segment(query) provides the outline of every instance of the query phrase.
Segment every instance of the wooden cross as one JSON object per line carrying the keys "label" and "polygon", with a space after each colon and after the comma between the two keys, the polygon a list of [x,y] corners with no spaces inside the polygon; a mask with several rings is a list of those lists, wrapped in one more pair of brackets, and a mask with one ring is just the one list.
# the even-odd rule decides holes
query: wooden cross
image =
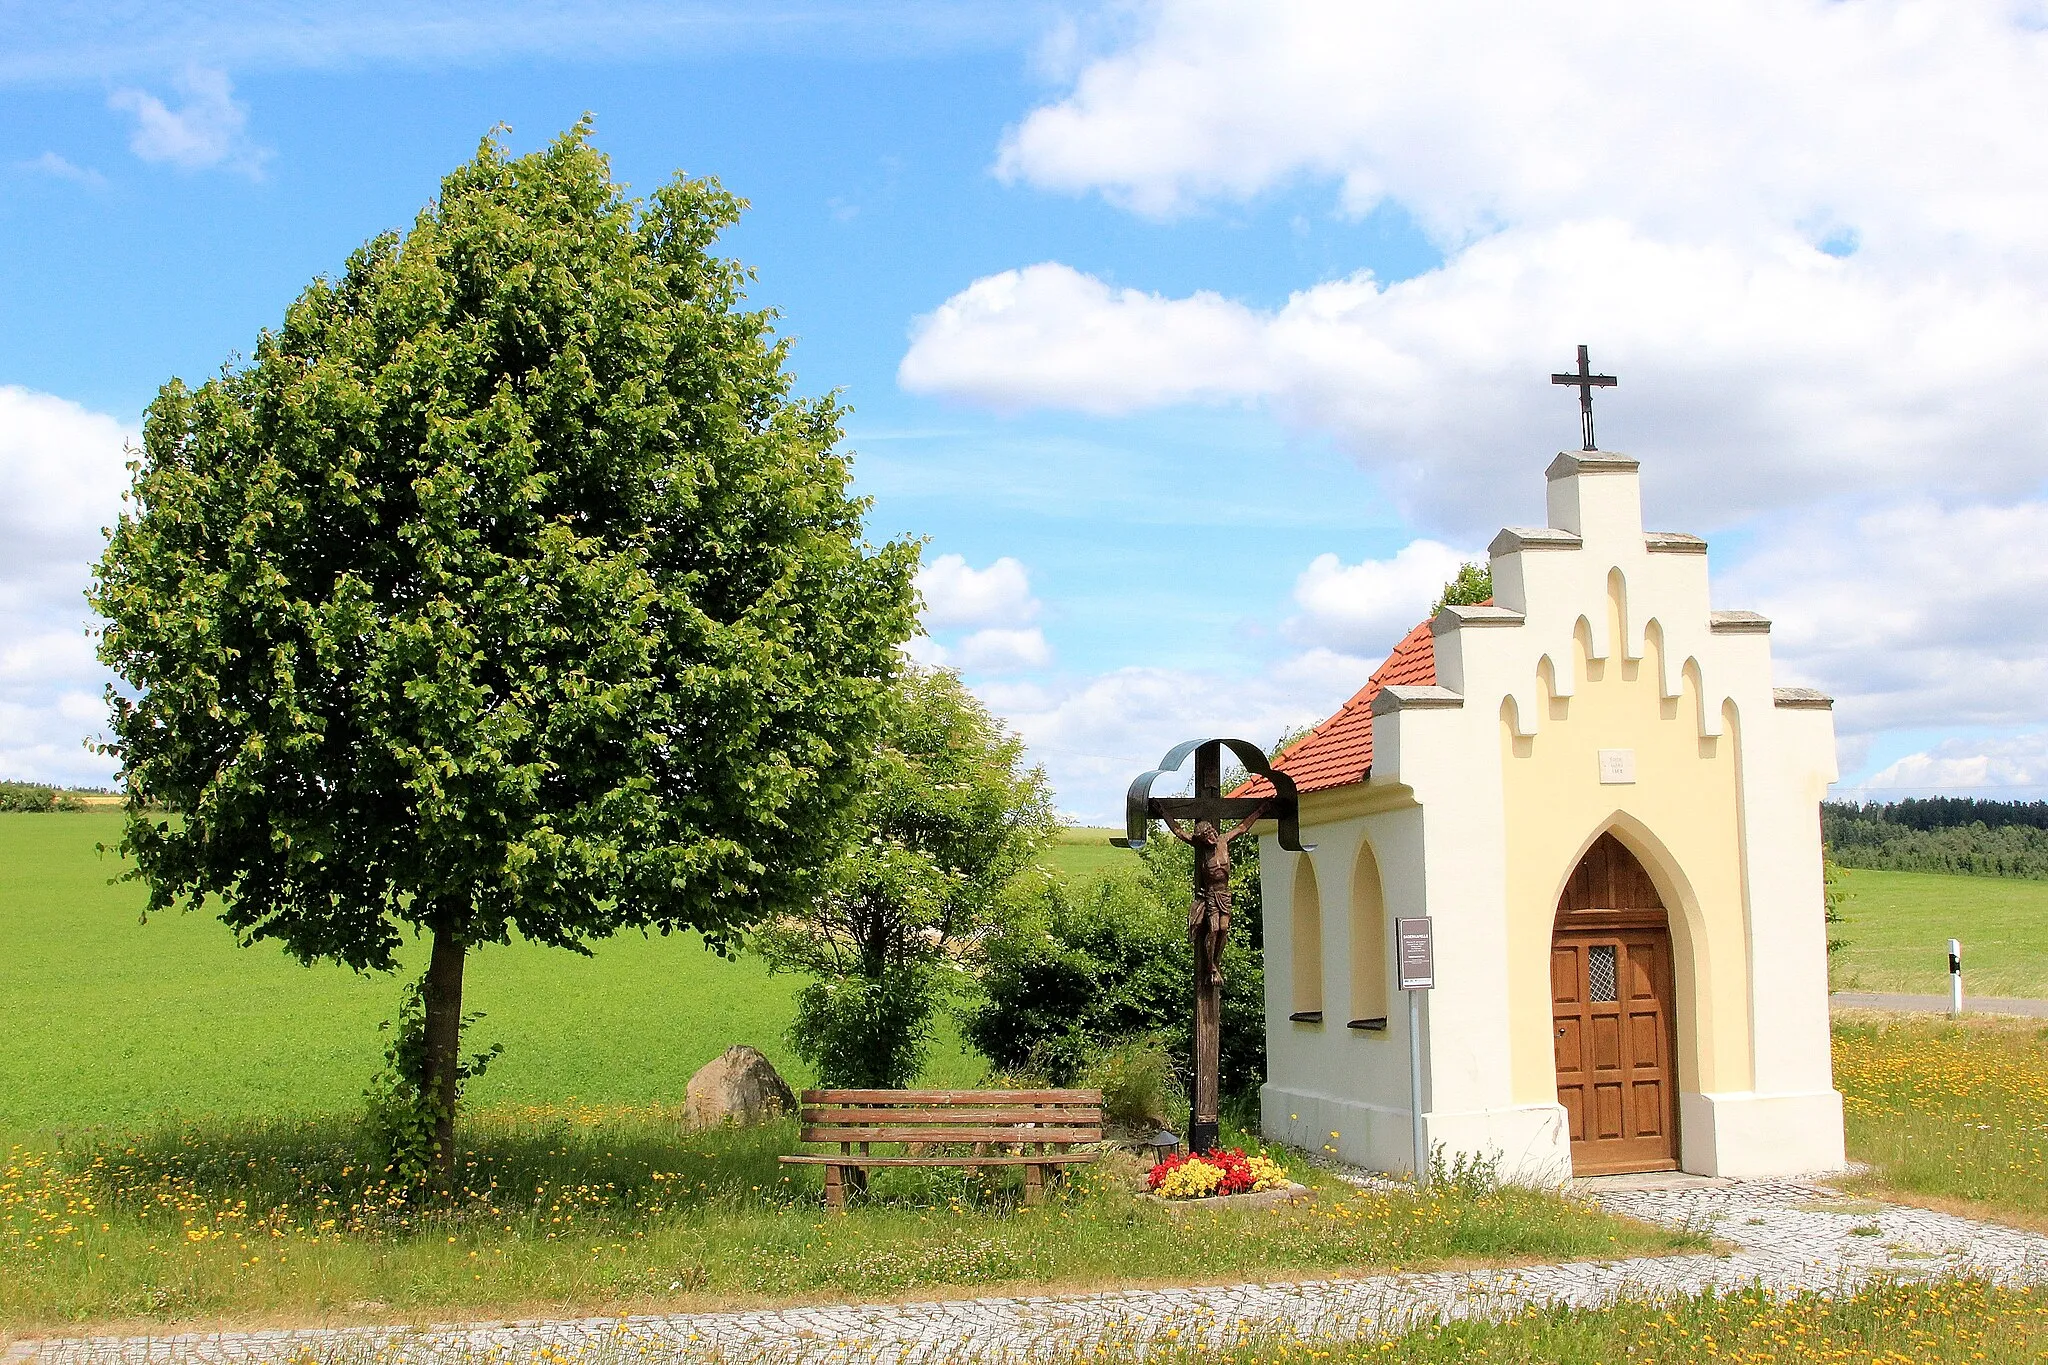
{"label": "wooden cross", "polygon": [[[1192,1094],[1189,1151],[1206,1152],[1216,1147],[1220,1125],[1220,1018],[1223,951],[1230,926],[1229,843],[1263,818],[1274,818],[1281,848],[1306,853],[1299,839],[1297,792],[1290,776],[1273,768],[1258,746],[1233,738],[1184,742],[1168,752],[1157,767],[1135,778],[1127,794],[1126,837],[1111,839],[1116,846],[1142,849],[1154,818],[1194,851],[1194,897],[1188,917],[1195,962]],[[1266,779],[1274,791],[1269,797],[1225,797],[1221,785],[1221,750],[1227,746],[1246,769]],[[1151,797],[1150,788],[1160,776],[1178,770],[1191,753],[1195,759],[1192,797]]]}
{"label": "wooden cross", "polygon": [[1596,387],[1613,387],[1619,383],[1613,375],[1597,375],[1590,372],[1589,351],[1587,345],[1578,345],[1577,350],[1578,370],[1574,373],[1554,373],[1551,378],[1552,384],[1574,386],[1579,389],[1582,418],[1583,450],[1596,451],[1592,408],[1592,390]]}

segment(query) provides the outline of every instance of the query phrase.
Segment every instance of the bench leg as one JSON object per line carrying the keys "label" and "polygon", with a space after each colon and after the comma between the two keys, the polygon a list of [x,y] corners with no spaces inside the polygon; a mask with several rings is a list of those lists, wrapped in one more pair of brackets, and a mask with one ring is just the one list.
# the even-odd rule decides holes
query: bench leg
{"label": "bench leg", "polygon": [[1044,1203],[1046,1171],[1045,1166],[1033,1164],[1025,1167],[1025,1206],[1030,1207],[1040,1206]]}
{"label": "bench leg", "polygon": [[825,1169],[825,1201],[828,1209],[844,1213],[846,1205],[841,1166],[827,1165]]}

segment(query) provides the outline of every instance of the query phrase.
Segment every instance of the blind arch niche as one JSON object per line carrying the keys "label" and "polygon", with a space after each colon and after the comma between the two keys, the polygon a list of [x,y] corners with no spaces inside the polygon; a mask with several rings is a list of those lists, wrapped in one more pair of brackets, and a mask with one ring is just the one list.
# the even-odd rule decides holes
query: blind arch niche
{"label": "blind arch niche", "polygon": [[1369,841],[1361,841],[1352,877],[1349,928],[1349,979],[1350,991],[1348,1023],[1351,1028],[1374,1033],[1384,1033],[1388,1013],[1390,931],[1386,917],[1380,871]]}
{"label": "blind arch niche", "polygon": [[1311,857],[1304,853],[1297,855],[1293,884],[1290,926],[1291,994],[1291,1020],[1295,1022],[1321,1022],[1323,1009],[1322,920],[1319,890]]}

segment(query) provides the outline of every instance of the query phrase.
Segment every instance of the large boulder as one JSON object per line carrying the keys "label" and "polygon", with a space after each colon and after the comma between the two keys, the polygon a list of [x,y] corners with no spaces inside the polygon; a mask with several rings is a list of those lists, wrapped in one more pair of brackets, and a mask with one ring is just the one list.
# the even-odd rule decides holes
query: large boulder
{"label": "large boulder", "polygon": [[797,1113],[795,1094],[764,1055],[752,1046],[735,1045],[700,1069],[688,1082],[686,1105],[688,1121],[694,1127],[714,1127],[729,1123],[746,1126],[774,1117]]}

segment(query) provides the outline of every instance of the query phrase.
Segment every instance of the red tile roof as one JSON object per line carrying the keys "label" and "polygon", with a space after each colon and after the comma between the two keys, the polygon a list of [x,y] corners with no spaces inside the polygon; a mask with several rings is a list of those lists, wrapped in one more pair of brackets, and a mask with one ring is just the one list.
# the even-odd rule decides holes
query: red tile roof
{"label": "red tile roof", "polygon": [[[1384,685],[1435,685],[1436,677],[1431,623],[1426,620],[1408,632],[1364,686],[1333,716],[1287,748],[1274,762],[1274,766],[1292,777],[1302,794],[1364,782],[1372,766],[1372,702]],[[1233,795],[1254,798],[1270,795],[1273,788],[1264,778],[1254,777],[1233,791]]]}

